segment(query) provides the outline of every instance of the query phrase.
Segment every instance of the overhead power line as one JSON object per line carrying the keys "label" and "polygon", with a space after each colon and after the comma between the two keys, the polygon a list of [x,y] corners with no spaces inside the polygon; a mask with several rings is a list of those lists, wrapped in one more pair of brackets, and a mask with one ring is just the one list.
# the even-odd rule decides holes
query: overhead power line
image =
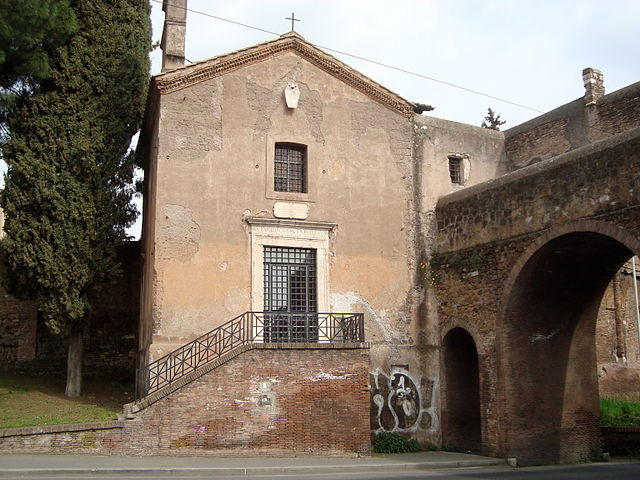
{"label": "overhead power line", "polygon": [[[446,81],[398,67],[364,57],[339,50],[329,47],[316,44],[308,42],[315,47],[349,57],[380,66],[434,82],[461,90],[470,93],[488,98],[539,113],[545,113],[538,109],[509,100],[472,89]],[[189,12],[247,28],[279,37],[279,33],[222,17],[217,16],[204,12],[167,3],[170,6],[183,9]],[[150,0],[153,2],[163,4],[165,0]]]}

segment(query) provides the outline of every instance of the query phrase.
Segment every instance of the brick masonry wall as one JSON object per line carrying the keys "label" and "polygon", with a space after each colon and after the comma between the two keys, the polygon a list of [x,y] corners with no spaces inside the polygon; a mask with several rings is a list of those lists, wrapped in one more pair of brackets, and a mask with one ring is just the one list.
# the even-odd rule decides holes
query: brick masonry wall
{"label": "brick masonry wall", "polygon": [[[583,218],[600,216],[615,211],[622,211],[640,206],[640,128],[620,135],[573,151],[554,159],[525,168],[504,176],[443,197],[438,203],[436,213],[438,233],[437,250],[443,252],[460,250],[481,244],[547,229],[557,224]],[[629,212],[635,219],[636,214]]]}
{"label": "brick masonry wall", "polygon": [[253,454],[329,453],[343,454],[347,452],[367,454],[370,450],[369,401],[368,383],[369,357],[367,349],[272,350],[260,349],[246,352],[136,414],[134,419],[125,421],[122,428],[0,437],[0,448],[3,452],[28,453],[159,454]]}
{"label": "brick masonry wall", "polygon": [[[129,380],[133,379],[135,368],[135,357],[139,316],[140,267],[139,250],[139,242],[127,242],[120,247],[119,256],[122,263],[122,275],[116,278],[110,283],[99,285],[89,293],[92,307],[88,314],[89,328],[85,336],[85,352],[83,363],[86,367],[115,369]],[[50,333],[45,325],[37,319],[36,309],[28,302],[21,302],[4,292],[0,292],[0,361],[8,364],[25,361],[40,360],[38,368],[50,368],[52,373],[57,373],[66,360],[67,344],[65,340]]]}
{"label": "brick masonry wall", "polygon": [[[598,339],[597,350],[598,364],[617,363],[638,363],[640,359],[640,353],[638,339],[638,328],[636,316],[636,306],[630,262],[628,262],[616,275],[616,282],[611,281],[607,288],[598,312],[598,322],[596,334]],[[616,318],[621,328],[616,329]],[[614,295],[614,288],[618,290]]]}
{"label": "brick masonry wall", "polygon": [[637,319],[636,314],[636,301],[633,288],[633,280],[631,262],[627,262],[616,275],[616,279],[609,284],[599,309],[596,329],[599,390],[600,397],[617,398],[635,401],[640,401],[640,356]]}
{"label": "brick masonry wall", "polygon": [[0,288],[0,364],[4,364],[16,362],[29,361],[34,359],[36,354],[36,311],[33,305],[29,302],[20,301],[5,292],[4,289]]}
{"label": "brick masonry wall", "polygon": [[558,119],[550,119],[523,131],[505,138],[505,151],[510,164],[513,170],[538,162],[569,151],[574,148],[566,135],[568,121],[567,117]]}
{"label": "brick masonry wall", "polygon": [[505,131],[505,150],[512,169],[517,169],[562,154],[590,143],[637,127],[640,122],[640,81],[599,99],[595,105],[587,106],[583,98],[578,99],[513,128]]}
{"label": "brick masonry wall", "polygon": [[[631,254],[623,245],[640,252],[640,129],[571,152],[558,158],[528,167],[498,179],[450,195],[440,200],[436,213],[438,225],[438,310],[441,338],[455,327],[465,328],[472,336],[478,348],[482,437],[482,449],[485,454],[518,456],[525,461],[575,461],[586,457],[597,445],[597,397],[596,354],[593,342],[599,297],[613,273]],[[538,257],[540,263],[526,263],[531,254],[553,244]],[[563,388],[567,398],[578,399],[575,403],[561,401]],[[571,232],[597,232],[571,236]]]}

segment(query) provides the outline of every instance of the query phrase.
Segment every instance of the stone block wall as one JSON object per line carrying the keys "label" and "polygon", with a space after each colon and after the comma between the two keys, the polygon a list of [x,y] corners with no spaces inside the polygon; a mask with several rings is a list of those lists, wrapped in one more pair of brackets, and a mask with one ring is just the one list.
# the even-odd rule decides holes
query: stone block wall
{"label": "stone block wall", "polygon": [[156,454],[246,454],[337,453],[369,453],[370,447],[368,372],[369,366],[368,349],[342,349],[326,348],[311,350],[261,348],[245,352],[136,414],[136,419],[125,421],[121,429],[111,424],[102,430],[88,428],[70,432],[27,434],[23,431],[11,436],[0,436],[0,448],[3,452],[29,453]]}

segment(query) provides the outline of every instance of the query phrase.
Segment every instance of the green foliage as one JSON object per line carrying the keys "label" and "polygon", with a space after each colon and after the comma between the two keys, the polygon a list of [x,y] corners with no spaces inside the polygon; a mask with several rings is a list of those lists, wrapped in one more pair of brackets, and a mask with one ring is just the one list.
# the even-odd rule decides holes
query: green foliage
{"label": "green foliage", "polygon": [[475,271],[481,268],[486,262],[486,255],[480,252],[474,251],[467,256],[464,268],[468,271]]}
{"label": "green foliage", "polygon": [[454,254],[450,256],[445,256],[435,253],[431,256],[428,262],[422,262],[419,267],[425,271],[424,276],[427,281],[433,286],[439,285],[442,281],[442,275],[445,270],[455,271],[459,273],[471,272],[480,270],[487,263],[487,256],[483,253],[476,251],[472,251],[465,254]]}
{"label": "green foliage", "polygon": [[442,270],[442,259],[438,254],[434,254],[429,258],[428,262],[420,262],[420,269],[423,270],[423,276],[425,280],[432,286],[436,286],[440,284],[441,280]]}
{"label": "green foliage", "polygon": [[419,443],[414,439],[408,439],[396,433],[388,432],[384,432],[376,435],[373,444],[373,450],[377,453],[404,453],[417,452],[421,450]]}
{"label": "green foliage", "polygon": [[607,398],[600,398],[600,423],[604,426],[640,426],[640,403],[632,402],[623,400]]}
{"label": "green foliage", "polygon": [[484,128],[496,130],[500,130],[500,126],[505,124],[507,122],[500,119],[500,115],[495,113],[491,108],[488,108],[488,114],[484,117],[484,121],[482,122],[481,127]]}
{"label": "green foliage", "polygon": [[464,453],[469,453],[465,449],[458,447],[454,445],[442,445],[441,450],[445,452]]}
{"label": "green foliage", "polygon": [[87,293],[92,284],[118,273],[115,246],[126,237],[125,230],[135,219],[136,211],[132,203],[133,154],[126,154],[131,138],[138,131],[144,109],[149,66],[148,57],[151,42],[148,0],[74,0],[72,4],[80,27],[71,40],[55,51],[49,78],[36,93],[23,99],[9,122],[11,137],[3,146],[3,154],[8,166],[5,185],[0,201],[6,216],[6,236],[0,244],[2,260],[9,272],[7,288],[19,298],[34,299],[48,327],[55,333],[64,333],[81,324],[88,308]]}
{"label": "green foliage", "polygon": [[30,92],[38,86],[40,82],[49,77],[51,69],[51,57],[57,47],[64,44],[78,28],[78,22],[68,0],[0,0],[0,142],[6,141],[6,121],[11,112],[18,95]]}
{"label": "green foliage", "polygon": [[55,48],[65,43],[77,29],[77,20],[68,0],[0,0],[0,88],[10,88],[17,82],[29,83],[36,82],[48,77],[50,72],[50,58]]}

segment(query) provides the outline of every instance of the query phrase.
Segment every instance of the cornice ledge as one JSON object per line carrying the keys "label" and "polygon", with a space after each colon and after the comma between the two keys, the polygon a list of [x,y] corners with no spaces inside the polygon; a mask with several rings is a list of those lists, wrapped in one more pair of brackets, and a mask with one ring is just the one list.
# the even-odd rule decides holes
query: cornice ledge
{"label": "cornice ledge", "polygon": [[312,229],[329,231],[335,229],[338,225],[335,223],[329,222],[311,221],[269,218],[261,217],[248,217],[244,219],[250,226],[263,226],[287,228]]}

